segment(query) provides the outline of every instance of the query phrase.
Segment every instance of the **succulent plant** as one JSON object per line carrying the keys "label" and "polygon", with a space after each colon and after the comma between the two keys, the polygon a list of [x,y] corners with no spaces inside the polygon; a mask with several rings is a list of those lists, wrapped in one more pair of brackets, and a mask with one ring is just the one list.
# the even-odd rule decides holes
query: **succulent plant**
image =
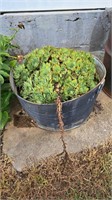
{"label": "succulent plant", "polygon": [[17,47],[12,44],[12,40],[13,40],[18,30],[15,29],[15,31],[13,35],[9,36],[7,36],[0,34],[0,136],[1,134],[1,130],[3,130],[6,124],[10,118],[9,114],[10,102],[11,96],[12,98],[12,93],[9,82],[10,67],[10,64],[14,62],[15,64],[15,57],[11,56],[9,53],[9,51],[13,48]]}
{"label": "succulent plant", "polygon": [[54,103],[58,95],[56,89],[58,85],[58,87],[62,102],[68,100],[78,97],[86,93],[95,87],[99,81],[98,74],[97,76],[96,69],[94,59],[91,53],[83,51],[74,51],[73,49],[63,48],[58,48],[50,46],[46,46],[39,49],[36,49],[24,56],[23,63],[17,63],[13,69],[13,73],[16,85],[20,91],[20,95],[27,100],[40,104],[49,103]]}

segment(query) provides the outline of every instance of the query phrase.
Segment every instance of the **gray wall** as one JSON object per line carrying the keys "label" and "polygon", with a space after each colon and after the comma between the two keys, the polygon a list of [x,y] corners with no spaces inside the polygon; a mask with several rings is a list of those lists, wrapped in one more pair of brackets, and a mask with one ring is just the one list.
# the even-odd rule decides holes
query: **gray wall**
{"label": "gray wall", "polygon": [[110,22],[108,12],[104,10],[90,10],[88,11],[67,11],[43,12],[38,12],[20,13],[16,13],[4,14],[0,15],[0,34],[10,35],[13,31],[12,32],[11,28],[16,28],[21,22],[24,26],[24,29],[20,29],[15,38],[14,43],[18,43],[21,49],[21,53],[26,53],[35,48],[47,45],[52,45],[60,47],[80,48],[89,51],[103,50],[105,42],[107,38],[110,26]]}

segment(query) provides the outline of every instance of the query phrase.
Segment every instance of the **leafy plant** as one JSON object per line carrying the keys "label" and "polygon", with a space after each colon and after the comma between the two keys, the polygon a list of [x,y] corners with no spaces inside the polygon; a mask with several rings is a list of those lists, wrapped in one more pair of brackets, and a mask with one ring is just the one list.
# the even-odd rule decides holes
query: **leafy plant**
{"label": "leafy plant", "polygon": [[10,119],[9,115],[9,111],[10,99],[12,95],[12,94],[9,83],[9,78],[10,66],[10,62],[13,62],[13,58],[14,59],[16,58],[12,56],[8,53],[8,50],[13,48],[14,47],[15,47],[11,42],[15,36],[17,31],[16,29],[15,32],[12,36],[10,36],[0,35],[0,78],[1,92],[0,90],[1,96],[0,115],[0,130],[2,130],[6,124],[9,119]]}
{"label": "leafy plant", "polygon": [[73,49],[63,48],[58,48],[50,46],[46,46],[42,48],[34,50],[25,56],[22,63],[17,63],[13,69],[13,71],[15,82],[19,90],[22,97],[32,102],[39,103],[39,104],[46,103],[52,103],[56,101],[58,95],[57,90],[58,89],[61,97],[61,101],[66,101],[84,94],[95,87],[99,80],[97,74],[96,76],[96,71],[94,59],[90,53],[82,51],[74,51]]}

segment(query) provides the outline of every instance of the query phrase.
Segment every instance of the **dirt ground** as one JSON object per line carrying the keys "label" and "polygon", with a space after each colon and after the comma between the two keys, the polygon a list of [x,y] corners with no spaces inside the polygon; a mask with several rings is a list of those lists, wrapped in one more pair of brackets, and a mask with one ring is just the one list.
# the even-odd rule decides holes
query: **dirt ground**
{"label": "dirt ground", "polygon": [[101,145],[96,148],[91,149],[87,149],[78,153],[73,154],[69,154],[69,158],[65,160],[63,156],[59,156],[51,157],[42,161],[37,164],[39,165],[34,165],[30,168],[25,169],[23,172],[17,172],[13,167],[10,160],[7,156],[3,155],[0,159],[0,167],[1,177],[0,182],[1,196],[1,200],[61,200],[111,200],[111,178],[112,150],[111,152],[112,141],[110,141],[104,145]]}

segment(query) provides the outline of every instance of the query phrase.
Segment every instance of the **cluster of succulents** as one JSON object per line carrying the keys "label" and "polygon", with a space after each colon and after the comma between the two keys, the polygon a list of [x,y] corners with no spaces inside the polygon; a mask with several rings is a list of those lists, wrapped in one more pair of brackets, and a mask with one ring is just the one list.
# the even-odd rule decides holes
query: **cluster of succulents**
{"label": "cluster of succulents", "polygon": [[[78,97],[86,93],[95,87],[99,81],[98,74],[97,76],[96,69],[94,59],[92,55],[88,52],[82,51],[74,51],[73,49],[63,48],[58,48],[50,46],[46,46],[40,49],[36,49],[24,56],[23,63],[16,63],[16,65],[13,69],[13,73],[15,82],[19,90],[21,96],[27,100],[40,104],[49,103],[53,103],[60,94],[62,102]],[[58,87],[59,91],[58,93],[56,89]]]}

